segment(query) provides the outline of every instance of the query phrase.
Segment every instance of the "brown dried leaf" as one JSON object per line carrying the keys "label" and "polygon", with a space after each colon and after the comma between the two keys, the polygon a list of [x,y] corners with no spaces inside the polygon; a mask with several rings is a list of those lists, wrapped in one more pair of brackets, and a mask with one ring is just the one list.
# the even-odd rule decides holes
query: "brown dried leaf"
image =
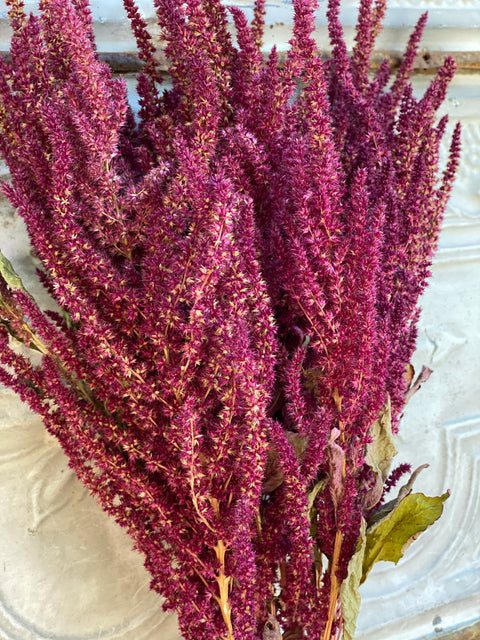
{"label": "brown dried leaf", "polygon": [[424,365],[416,379],[410,386],[403,396],[405,406],[408,403],[412,397],[421,387],[423,383],[425,383],[433,372],[433,370],[428,367]]}
{"label": "brown dried leaf", "polygon": [[329,443],[326,448],[327,457],[329,462],[330,488],[331,493],[335,508],[336,510],[343,495],[344,488],[343,485],[343,478],[345,458],[345,452],[335,441],[336,437],[340,434],[340,430],[334,429]]}
{"label": "brown dried leaf", "polygon": [[308,443],[308,438],[298,433],[287,431],[286,430],[285,434],[288,440],[293,447],[297,458],[300,461],[302,461],[304,457]]}
{"label": "brown dried leaf", "polygon": [[362,504],[364,511],[370,511],[379,501],[382,496],[383,492],[384,484],[381,474],[377,473],[375,476],[375,483],[373,487],[366,493],[362,500]]}
{"label": "brown dried leaf", "polygon": [[[278,459],[278,453],[274,447],[270,447],[267,452],[267,458],[262,486],[262,493],[266,494],[271,493],[275,490],[280,487],[283,482],[283,472]],[[293,447],[298,460],[302,462],[308,443],[308,438],[298,433],[286,431],[285,435],[287,439]]]}
{"label": "brown dried leaf", "polygon": [[415,369],[412,364],[407,364],[405,369],[404,376],[404,377],[406,384],[407,389],[409,388],[413,381],[415,374]]}
{"label": "brown dried leaf", "polygon": [[280,626],[278,622],[275,617],[271,614],[269,614],[267,621],[265,624],[262,637],[262,640],[282,640],[282,634]]}
{"label": "brown dried leaf", "polygon": [[398,506],[411,492],[415,481],[418,476],[424,469],[428,468],[429,464],[425,463],[413,471],[407,483],[400,488],[396,498],[386,503],[373,513],[368,520],[369,529],[373,527],[381,520],[398,507]]}

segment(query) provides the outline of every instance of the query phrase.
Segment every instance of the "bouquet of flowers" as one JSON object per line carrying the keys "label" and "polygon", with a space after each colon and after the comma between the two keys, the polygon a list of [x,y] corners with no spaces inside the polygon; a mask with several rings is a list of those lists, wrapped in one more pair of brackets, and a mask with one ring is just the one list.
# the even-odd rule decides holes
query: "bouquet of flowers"
{"label": "bouquet of flowers", "polygon": [[[430,373],[426,368],[416,380],[409,362],[415,345],[419,297],[425,286],[459,157],[460,129],[454,128],[448,164],[439,178],[439,146],[448,120],[435,118],[456,64],[448,57],[422,98],[414,98],[409,80],[426,17],[421,17],[394,78],[386,60],[371,77],[370,58],[385,10],[385,0],[361,0],[354,51],[349,57],[339,18],[339,0],[328,0],[328,20],[332,56],[322,60],[313,39],[316,0],[294,0],[293,36],[286,56],[263,52],[264,0],[256,0],[251,24],[237,7],[226,7],[218,0],[154,0],[162,41],[155,44],[133,0],[124,0],[144,67],[138,77],[139,114],[131,112],[124,83],[97,57],[88,0],[40,0],[40,16],[26,15],[22,0],[7,0],[13,33],[10,58],[0,64],[0,149],[13,178],[1,188],[24,220],[41,266],[37,273],[56,305],[55,309],[40,309],[3,253],[0,258],[0,382],[14,389],[43,419],[46,429],[57,437],[78,477],[133,539],[151,575],[151,588],[164,596],[166,608],[177,610],[182,635],[193,640],[321,639],[352,638],[359,605],[358,587],[377,560],[398,561],[409,542],[440,516],[445,498],[411,493],[415,471],[395,498],[385,497],[410,465],[390,466],[395,453],[393,439],[406,401]],[[172,87],[164,90],[155,55],[161,45],[168,59]]]}

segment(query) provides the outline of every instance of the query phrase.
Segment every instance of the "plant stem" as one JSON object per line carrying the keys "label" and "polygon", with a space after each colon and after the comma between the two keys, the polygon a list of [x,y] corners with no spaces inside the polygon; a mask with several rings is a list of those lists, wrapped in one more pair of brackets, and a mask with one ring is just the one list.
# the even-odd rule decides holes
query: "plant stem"
{"label": "plant stem", "polygon": [[336,615],[339,589],[340,585],[336,573],[338,568],[338,564],[343,538],[343,534],[337,529],[335,540],[333,557],[330,569],[331,583],[328,616],[325,629],[323,635],[322,640],[330,640],[333,623]]}
{"label": "plant stem", "polygon": [[220,562],[220,567],[217,579],[219,590],[219,596],[214,596],[220,607],[223,619],[227,628],[227,635],[226,640],[234,640],[233,633],[233,629],[231,619],[231,609],[228,594],[231,577],[225,575],[225,556],[226,548],[223,540],[219,540],[217,544],[214,548],[219,562]]}

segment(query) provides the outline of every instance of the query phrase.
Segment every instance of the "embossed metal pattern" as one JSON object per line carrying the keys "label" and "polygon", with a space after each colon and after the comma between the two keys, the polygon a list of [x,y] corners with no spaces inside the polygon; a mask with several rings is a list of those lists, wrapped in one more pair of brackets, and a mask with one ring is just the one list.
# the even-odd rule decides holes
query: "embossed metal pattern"
{"label": "embossed metal pattern", "polygon": [[[471,27],[480,25],[480,5],[479,0],[390,0],[388,12],[386,18],[386,24],[398,26],[414,24],[422,12],[428,9],[430,16],[430,23],[439,26],[458,27],[462,26]],[[117,0],[90,0],[94,20],[101,24],[113,21],[118,22],[125,19],[125,14],[121,5]],[[292,13],[291,0],[271,0],[266,6],[268,22],[273,23],[290,22]],[[342,0],[342,21],[346,24],[355,24],[358,6],[358,0]],[[153,0],[136,0],[142,15],[146,19],[152,18],[154,14]],[[253,0],[240,0],[235,3],[251,15]],[[319,0],[320,8],[318,15],[319,24],[325,23],[325,0]],[[26,9],[34,11],[38,8],[38,0],[25,0]],[[0,0],[0,18],[6,18],[7,10],[5,0]]]}

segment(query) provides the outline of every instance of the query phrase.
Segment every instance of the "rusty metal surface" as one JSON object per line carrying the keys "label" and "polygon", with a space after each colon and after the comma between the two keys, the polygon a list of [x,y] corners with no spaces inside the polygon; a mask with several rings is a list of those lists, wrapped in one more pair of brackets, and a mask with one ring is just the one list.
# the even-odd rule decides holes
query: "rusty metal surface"
{"label": "rusty metal surface", "polygon": [[480,619],[476,622],[463,628],[443,632],[440,630],[434,635],[436,636],[430,635],[418,640],[430,640],[434,637],[440,640],[480,640]]}
{"label": "rusty metal surface", "polygon": [[[459,73],[473,73],[480,72],[480,51],[436,51],[424,49],[415,61],[414,74],[424,74],[435,73],[441,66],[445,57],[452,56],[456,61]],[[99,58],[108,64],[115,73],[134,73],[140,71],[142,67],[142,63],[139,59],[136,52],[99,52]],[[390,50],[377,50],[372,53],[371,65],[372,70],[377,69],[384,59],[388,60],[390,68],[395,69],[401,64],[402,56],[401,52]],[[159,50],[156,54],[159,71],[168,71],[168,62],[163,51]],[[319,55],[324,59],[331,57],[329,52],[321,50]],[[9,60],[9,52],[0,51],[0,57]],[[281,62],[285,58],[286,52],[281,52],[279,56]]]}

